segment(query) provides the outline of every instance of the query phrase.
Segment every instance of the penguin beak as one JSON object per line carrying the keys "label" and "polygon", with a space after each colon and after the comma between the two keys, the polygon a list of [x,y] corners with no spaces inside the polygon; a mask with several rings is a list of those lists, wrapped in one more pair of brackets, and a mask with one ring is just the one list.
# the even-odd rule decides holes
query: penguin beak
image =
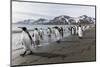
{"label": "penguin beak", "polygon": [[19,27],[17,28],[21,28],[23,27]]}
{"label": "penguin beak", "polygon": [[19,27],[17,28],[23,29],[25,27]]}

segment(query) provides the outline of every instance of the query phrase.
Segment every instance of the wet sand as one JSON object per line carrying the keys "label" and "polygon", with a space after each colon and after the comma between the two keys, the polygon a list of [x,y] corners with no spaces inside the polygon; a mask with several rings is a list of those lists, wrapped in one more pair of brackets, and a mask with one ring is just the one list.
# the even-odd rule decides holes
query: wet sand
{"label": "wet sand", "polygon": [[62,39],[61,42],[62,43],[55,43],[57,42],[49,43],[51,44],[45,46],[41,46],[38,48],[33,49],[34,53],[35,54],[29,55],[24,56],[26,57],[21,57],[20,54],[24,52],[21,50],[19,50],[15,52],[12,51],[12,65],[27,65],[31,64],[35,65],[38,64],[42,64],[57,63],[62,63],[67,62],[65,63],[69,62],[67,63],[72,62],[78,62],[91,61],[95,61],[96,59],[96,48],[95,50],[96,46],[95,32],[95,28],[93,28],[86,30],[84,33],[84,35],[82,39],[80,39],[76,36],[78,35],[71,35],[68,37]]}

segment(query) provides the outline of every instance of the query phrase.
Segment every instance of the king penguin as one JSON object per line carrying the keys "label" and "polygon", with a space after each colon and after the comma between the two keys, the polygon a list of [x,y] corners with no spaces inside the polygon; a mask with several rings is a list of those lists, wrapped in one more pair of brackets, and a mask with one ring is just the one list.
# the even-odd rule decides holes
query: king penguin
{"label": "king penguin", "polygon": [[32,48],[32,45],[33,41],[31,36],[28,31],[26,27],[17,27],[21,29],[22,29],[21,40],[22,45],[24,46],[24,50],[25,50],[23,54],[20,54],[20,56],[24,56],[27,52],[27,51],[31,51],[30,52],[29,54],[33,54],[32,50],[31,46]]}

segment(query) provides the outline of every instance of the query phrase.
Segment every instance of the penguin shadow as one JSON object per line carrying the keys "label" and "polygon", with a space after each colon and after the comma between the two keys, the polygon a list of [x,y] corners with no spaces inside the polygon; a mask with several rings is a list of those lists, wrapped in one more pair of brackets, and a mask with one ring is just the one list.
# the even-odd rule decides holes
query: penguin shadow
{"label": "penguin shadow", "polygon": [[31,55],[38,56],[50,58],[61,57],[63,58],[67,56],[65,55],[58,54],[50,53],[34,53]]}
{"label": "penguin shadow", "polygon": [[94,39],[94,37],[92,36],[88,37],[85,37],[81,38],[86,40],[87,39]]}
{"label": "penguin shadow", "polygon": [[68,40],[70,41],[66,40],[64,40],[60,42],[67,43],[65,42],[70,43],[78,43],[80,41],[78,40]]}

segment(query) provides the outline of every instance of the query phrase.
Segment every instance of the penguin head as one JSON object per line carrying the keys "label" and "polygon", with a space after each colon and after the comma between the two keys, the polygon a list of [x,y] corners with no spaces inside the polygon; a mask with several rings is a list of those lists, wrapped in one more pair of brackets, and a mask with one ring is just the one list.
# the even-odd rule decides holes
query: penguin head
{"label": "penguin head", "polygon": [[78,26],[81,27],[81,25]]}
{"label": "penguin head", "polygon": [[56,26],[53,28],[57,29],[59,27]]}
{"label": "penguin head", "polygon": [[23,31],[27,31],[27,28],[25,27],[17,27],[19,28],[23,30]]}
{"label": "penguin head", "polygon": [[35,28],[35,30],[38,30],[38,28]]}

